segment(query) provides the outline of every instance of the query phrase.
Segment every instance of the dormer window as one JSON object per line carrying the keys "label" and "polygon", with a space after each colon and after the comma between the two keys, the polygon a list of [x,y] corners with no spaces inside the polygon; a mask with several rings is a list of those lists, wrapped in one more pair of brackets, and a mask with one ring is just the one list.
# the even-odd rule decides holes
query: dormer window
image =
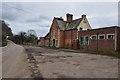
{"label": "dormer window", "polygon": [[79,31],[82,31],[83,29],[84,28],[79,28]]}

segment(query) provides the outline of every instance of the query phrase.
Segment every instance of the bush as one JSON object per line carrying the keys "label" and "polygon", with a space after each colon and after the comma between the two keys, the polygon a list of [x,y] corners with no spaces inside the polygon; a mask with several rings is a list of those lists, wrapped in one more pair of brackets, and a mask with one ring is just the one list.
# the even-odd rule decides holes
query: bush
{"label": "bush", "polygon": [[2,46],[6,46],[7,45],[7,41],[5,40],[2,41]]}

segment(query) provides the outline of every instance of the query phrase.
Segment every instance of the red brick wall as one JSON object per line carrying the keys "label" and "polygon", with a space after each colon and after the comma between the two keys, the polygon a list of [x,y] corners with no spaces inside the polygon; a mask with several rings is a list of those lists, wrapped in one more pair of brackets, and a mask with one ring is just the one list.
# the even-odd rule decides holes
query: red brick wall
{"label": "red brick wall", "polygon": [[67,22],[71,22],[73,19],[73,15],[71,14],[66,14],[67,20]]}
{"label": "red brick wall", "polygon": [[[54,38],[56,42],[57,39],[58,41],[58,31],[59,27],[55,19],[54,19],[51,26],[50,31],[50,43],[51,45]],[[53,35],[53,31],[55,31],[55,35]],[[51,46],[53,46],[52,44]]]}
{"label": "red brick wall", "polygon": [[98,50],[101,51],[111,51],[109,50],[114,51],[115,49],[115,39],[111,40],[106,39],[107,38],[107,34],[111,34],[115,33],[115,32],[114,28],[100,28],[102,29],[97,29],[84,31],[80,31],[79,34],[79,38],[81,36],[85,37],[83,36],[88,36],[89,38],[89,45],[80,45],[80,49],[91,50],[95,50],[93,51],[97,50],[97,40],[93,40],[91,39],[91,35],[97,35],[97,33],[100,34],[105,34],[105,39],[104,40],[98,40]]}
{"label": "red brick wall", "polygon": [[50,39],[45,39],[45,46],[48,47],[49,47],[49,43],[50,45],[49,40]]}
{"label": "red brick wall", "polygon": [[76,45],[77,37],[77,30],[67,30],[69,31],[65,31],[65,48],[75,48],[76,47],[75,43]]}
{"label": "red brick wall", "polygon": [[71,39],[71,48],[73,49],[77,49],[77,29],[75,30],[71,30],[72,35],[71,33],[72,36]]}
{"label": "red brick wall", "polygon": [[71,48],[71,31],[69,30],[70,31],[65,31],[65,48]]}
{"label": "red brick wall", "polygon": [[53,37],[53,33],[52,35],[53,31],[54,30],[55,30],[55,34],[56,32],[55,37],[57,37],[58,30],[59,28],[57,23],[56,20],[53,20],[53,22],[50,29],[50,36]]}
{"label": "red brick wall", "polygon": [[60,40],[59,44],[60,42],[59,47],[62,48],[64,47],[64,31],[60,31]]}
{"label": "red brick wall", "polygon": [[41,46],[45,46],[45,41],[44,37],[40,37],[40,40],[39,45]]}
{"label": "red brick wall", "polygon": [[120,27],[118,28],[117,29],[117,51],[119,51],[120,53]]}

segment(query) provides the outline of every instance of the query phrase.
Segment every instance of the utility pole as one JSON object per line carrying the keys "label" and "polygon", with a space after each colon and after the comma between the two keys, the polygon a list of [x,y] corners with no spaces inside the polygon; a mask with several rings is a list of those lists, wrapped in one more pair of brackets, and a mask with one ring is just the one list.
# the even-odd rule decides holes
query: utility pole
{"label": "utility pole", "polygon": [[115,51],[117,51],[117,27],[115,27]]}
{"label": "utility pole", "polygon": [[98,31],[97,34],[97,52],[99,48],[98,45],[99,47],[98,40]]}

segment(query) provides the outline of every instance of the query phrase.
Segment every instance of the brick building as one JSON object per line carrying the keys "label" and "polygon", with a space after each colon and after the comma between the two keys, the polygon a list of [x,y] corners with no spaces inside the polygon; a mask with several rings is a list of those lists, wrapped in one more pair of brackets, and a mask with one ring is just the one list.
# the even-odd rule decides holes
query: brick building
{"label": "brick building", "polygon": [[40,42],[41,44],[41,45],[53,47],[60,48],[69,48],[76,49],[89,50],[93,50],[106,51],[110,50],[115,51],[120,51],[120,42],[119,44],[120,38],[120,27],[116,26],[111,27],[107,27],[95,29],[92,29],[90,25],[86,16],[87,15],[82,15],[81,18],[80,18],[73,20],[73,15],[71,14],[66,14],[66,22],[61,16],[60,18],[56,17],[54,17],[54,18],[51,25],[49,32],[44,38],[42,37]]}
{"label": "brick building", "polygon": [[38,44],[41,46],[45,46],[45,41],[44,37],[40,37],[40,40]]}
{"label": "brick building", "polygon": [[53,46],[59,48],[65,47],[66,48],[71,48],[71,47],[73,44],[72,38],[74,41],[75,45],[76,43],[75,44],[76,40],[77,39],[73,39],[79,37],[78,36],[78,31],[80,30],[84,30],[91,29],[91,27],[86,17],[86,15],[82,15],[81,18],[80,18],[73,20],[73,15],[71,14],[66,14],[67,20],[65,21],[61,18],[63,17],[58,18],[54,17],[54,19],[53,19],[51,27],[49,32],[50,34],[50,46]]}
{"label": "brick building", "polygon": [[48,32],[47,34],[44,38],[45,43],[43,44],[47,47],[50,47],[50,34]]}
{"label": "brick building", "polygon": [[120,27],[116,26],[111,26],[113,27],[107,27],[95,29],[82,31],[79,31],[79,45],[80,43],[79,47],[80,49],[89,50],[104,51],[120,51]]}

